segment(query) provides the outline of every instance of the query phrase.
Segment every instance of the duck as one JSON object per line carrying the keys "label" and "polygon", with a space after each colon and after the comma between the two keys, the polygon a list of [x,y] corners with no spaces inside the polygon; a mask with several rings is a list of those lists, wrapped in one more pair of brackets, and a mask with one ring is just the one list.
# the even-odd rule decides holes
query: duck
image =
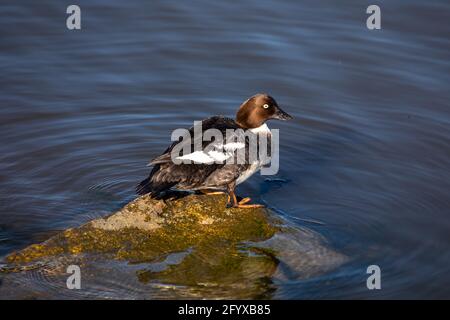
{"label": "duck", "polygon": [[[264,136],[269,143],[268,149],[270,154],[271,131],[265,122],[272,119],[283,120],[289,120],[294,118],[280,108],[275,99],[266,93],[258,93],[243,102],[239,107],[234,119],[218,115],[202,120],[186,131],[191,135],[195,135],[196,125],[201,131],[201,138],[209,130],[222,133],[224,137],[229,132],[234,133],[222,141],[201,141],[202,149],[192,149],[196,141],[179,139],[175,141],[161,154],[148,163],[152,168],[149,176],[138,184],[135,191],[140,195],[149,194],[153,197],[161,197],[169,190],[200,192],[204,194],[210,194],[227,193],[227,208],[254,208],[265,207],[260,204],[250,204],[251,198],[245,197],[238,201],[235,191],[237,185],[241,184],[270,162],[270,155],[262,159],[250,159],[249,152],[252,140],[247,138],[253,136]],[[231,159],[235,160],[239,151],[244,150],[244,161],[226,161]],[[242,138],[242,133],[247,137],[236,142],[236,138]],[[177,154],[174,156],[174,150],[183,150]],[[208,144],[215,146],[206,151]]]}

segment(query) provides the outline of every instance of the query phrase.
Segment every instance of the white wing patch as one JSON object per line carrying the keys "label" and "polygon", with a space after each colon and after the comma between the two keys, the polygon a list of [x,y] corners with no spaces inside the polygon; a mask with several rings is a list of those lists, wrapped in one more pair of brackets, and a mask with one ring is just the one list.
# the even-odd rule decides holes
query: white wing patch
{"label": "white wing patch", "polygon": [[[235,151],[246,147],[246,144],[242,142],[236,142],[236,136],[238,141],[239,141],[240,136],[235,135],[227,137],[229,142],[224,144],[220,144],[214,145],[212,150],[206,152],[203,150],[195,151],[189,154],[184,155],[176,157],[177,160],[184,160],[191,161],[195,163],[201,164],[224,163],[225,161],[233,156]],[[249,130],[255,134],[270,134],[270,130],[266,124],[263,124],[262,126],[255,128]],[[253,168],[247,173],[250,175],[254,173],[258,168]]]}
{"label": "white wing patch", "polygon": [[[195,163],[203,164],[222,163],[228,159],[233,156],[234,151],[245,147],[245,144],[240,142],[231,142],[224,145],[217,145],[215,149],[206,152],[204,150],[196,151],[192,153],[177,157],[176,160],[189,160]],[[217,151],[216,149],[222,150],[224,151]]]}
{"label": "white wing patch", "polygon": [[185,155],[177,157],[176,159],[179,160],[184,160],[182,161],[188,160],[192,161],[195,163],[200,163],[209,164],[214,163],[214,158],[208,155],[210,154],[205,153],[202,151],[195,151],[195,152]]}
{"label": "white wing patch", "polygon": [[209,152],[208,155],[215,160],[221,162],[226,160],[232,156],[232,154],[228,153],[224,153],[219,151],[213,150]]}

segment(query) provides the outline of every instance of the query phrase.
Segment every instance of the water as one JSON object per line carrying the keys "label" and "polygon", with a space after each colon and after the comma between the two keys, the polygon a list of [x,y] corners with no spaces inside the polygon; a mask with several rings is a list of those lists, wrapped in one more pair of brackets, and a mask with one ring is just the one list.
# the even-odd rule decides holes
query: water
{"label": "water", "polygon": [[[271,297],[280,299],[315,298],[450,298],[450,218],[450,188],[449,39],[448,14],[450,5],[442,1],[382,1],[382,30],[368,31],[365,25],[367,1],[252,1],[242,2],[120,1],[79,1],[82,12],[82,31],[70,31],[65,28],[65,4],[54,1],[3,1],[0,10],[0,138],[0,256],[47,238],[59,230],[74,226],[117,209],[133,198],[135,184],[148,174],[147,162],[166,148],[172,129],[191,126],[193,122],[215,114],[233,115],[240,102],[258,92],[269,92],[296,120],[268,123],[271,128],[281,128],[280,180],[271,182],[257,175],[239,187],[239,192],[267,205],[293,223],[318,233],[327,240],[328,246],[350,258],[347,263],[330,272],[304,280],[277,280]],[[100,297],[134,297],[133,290],[147,290],[130,277],[122,281],[128,285],[115,287],[105,280],[99,287]],[[380,265],[382,273],[382,291],[368,291],[365,285],[366,267],[371,264]],[[49,287],[40,297],[52,297],[52,291]],[[2,293],[0,282],[0,296],[14,297],[14,292]],[[45,280],[34,278],[35,288]]]}

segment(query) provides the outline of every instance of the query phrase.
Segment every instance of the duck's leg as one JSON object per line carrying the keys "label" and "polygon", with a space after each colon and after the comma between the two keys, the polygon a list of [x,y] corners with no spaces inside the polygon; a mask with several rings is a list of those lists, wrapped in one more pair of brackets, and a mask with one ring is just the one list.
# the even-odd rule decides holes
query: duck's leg
{"label": "duck's leg", "polygon": [[230,207],[237,208],[263,208],[264,206],[265,205],[257,204],[246,204],[251,201],[251,198],[246,197],[241,200],[242,201],[237,201],[237,198],[235,194],[235,183],[233,183],[227,186],[228,195],[229,194],[227,203],[227,207],[230,208]]}
{"label": "duck's leg", "polygon": [[228,198],[226,206],[228,208],[235,207],[236,204],[238,204],[237,201],[235,193],[234,194],[235,183],[230,183],[232,184],[227,185]]}

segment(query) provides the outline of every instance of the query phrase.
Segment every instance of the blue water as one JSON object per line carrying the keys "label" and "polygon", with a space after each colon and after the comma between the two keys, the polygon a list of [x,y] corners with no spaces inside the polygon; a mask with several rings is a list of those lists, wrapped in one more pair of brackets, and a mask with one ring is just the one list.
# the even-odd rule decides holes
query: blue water
{"label": "blue water", "polygon": [[[148,174],[147,162],[166,148],[173,128],[192,126],[193,122],[218,113],[233,116],[240,103],[257,92],[269,92],[295,120],[288,122],[271,122],[268,126],[280,129],[281,143],[280,171],[274,184],[257,175],[239,187],[239,192],[267,205],[293,223],[307,227],[324,236],[329,246],[349,257],[349,262],[329,273],[305,280],[278,281],[273,297],[278,299],[349,298],[450,298],[450,195],[449,17],[450,3],[443,1],[378,1],[382,11],[382,30],[369,31],[366,27],[366,9],[371,1],[194,1],[108,1],[78,0],[82,13],[82,31],[66,30],[66,3],[57,1],[1,1],[0,17],[0,256],[47,238],[56,231],[77,225],[117,209],[134,197],[134,186]],[[382,274],[382,290],[366,289],[366,267],[371,264],[380,265]],[[321,223],[306,223],[311,219]]]}

